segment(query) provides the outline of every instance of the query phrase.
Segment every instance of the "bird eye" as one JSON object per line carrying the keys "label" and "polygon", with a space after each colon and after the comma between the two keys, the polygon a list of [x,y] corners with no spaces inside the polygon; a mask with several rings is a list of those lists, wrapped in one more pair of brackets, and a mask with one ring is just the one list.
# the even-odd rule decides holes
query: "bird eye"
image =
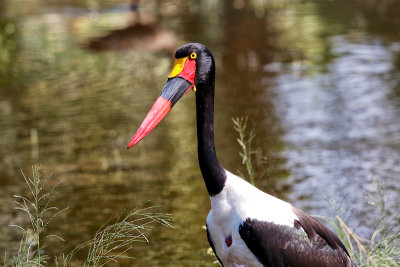
{"label": "bird eye", "polygon": [[197,58],[197,54],[194,52],[190,54],[190,58],[192,59],[196,59]]}

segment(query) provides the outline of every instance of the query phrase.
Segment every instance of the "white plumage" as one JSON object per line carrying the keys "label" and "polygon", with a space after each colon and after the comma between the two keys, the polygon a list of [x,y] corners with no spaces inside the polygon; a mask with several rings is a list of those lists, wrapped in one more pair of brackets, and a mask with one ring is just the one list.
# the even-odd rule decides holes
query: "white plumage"
{"label": "white plumage", "polygon": [[[279,225],[294,226],[294,220],[298,219],[294,213],[292,205],[277,198],[263,192],[241,178],[227,171],[226,172],[227,178],[223,190],[218,194],[210,198],[212,208],[207,217],[207,225],[210,236],[214,244],[214,248],[220,260],[224,263],[224,267],[237,267],[241,266],[252,267],[261,267],[263,266],[250,251],[245,243],[240,236],[239,231],[240,224],[248,218],[256,219],[262,221],[271,222]],[[232,244],[229,248],[225,241],[230,235],[232,238]]]}

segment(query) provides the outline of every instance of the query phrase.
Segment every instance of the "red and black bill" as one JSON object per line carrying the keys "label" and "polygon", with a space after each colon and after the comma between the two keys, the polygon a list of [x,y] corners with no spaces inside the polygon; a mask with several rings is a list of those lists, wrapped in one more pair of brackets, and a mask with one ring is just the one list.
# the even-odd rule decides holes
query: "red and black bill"
{"label": "red and black bill", "polygon": [[128,148],[134,146],[156,127],[179,99],[191,89],[194,88],[194,80],[196,68],[195,60],[188,57],[177,59],[176,58],[174,66],[169,76],[169,78],[160,95],[155,102],[134,136],[130,142]]}

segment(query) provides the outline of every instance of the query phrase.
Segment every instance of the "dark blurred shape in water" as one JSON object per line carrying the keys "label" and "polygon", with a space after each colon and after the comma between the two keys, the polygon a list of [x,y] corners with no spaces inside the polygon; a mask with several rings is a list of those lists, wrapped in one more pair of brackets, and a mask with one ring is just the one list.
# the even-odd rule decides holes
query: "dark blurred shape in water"
{"label": "dark blurred shape in water", "polygon": [[132,1],[130,7],[132,18],[131,25],[121,29],[112,30],[108,34],[88,40],[84,46],[93,50],[120,50],[129,49],[141,51],[162,52],[166,52],[173,55],[177,47],[177,42],[175,34],[170,30],[160,26],[157,22],[157,18],[152,22],[146,22],[145,16],[149,16],[149,14],[143,14],[138,2],[139,1]]}
{"label": "dark blurred shape in water", "polygon": [[149,51],[156,52],[158,51],[167,52],[172,55],[176,48],[176,38],[172,31],[164,29],[154,24],[147,25],[145,24],[137,23],[122,29],[112,30],[110,33],[104,36],[95,38],[89,41],[85,46],[90,49],[95,50],[115,50],[132,49],[142,51]]}

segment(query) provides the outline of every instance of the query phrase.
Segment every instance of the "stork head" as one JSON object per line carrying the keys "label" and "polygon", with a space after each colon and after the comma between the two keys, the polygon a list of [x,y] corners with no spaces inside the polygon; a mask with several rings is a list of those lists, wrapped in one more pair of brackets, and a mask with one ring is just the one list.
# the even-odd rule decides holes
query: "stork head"
{"label": "stork head", "polygon": [[174,65],[166,83],[160,94],[142,123],[129,144],[128,148],[132,147],[141,140],[157,126],[170,110],[177,101],[184,95],[192,89],[195,93],[198,86],[200,90],[206,90],[202,88],[210,88],[207,86],[201,86],[214,82],[215,68],[213,56],[205,46],[199,43],[189,43],[179,48],[176,52]]}

